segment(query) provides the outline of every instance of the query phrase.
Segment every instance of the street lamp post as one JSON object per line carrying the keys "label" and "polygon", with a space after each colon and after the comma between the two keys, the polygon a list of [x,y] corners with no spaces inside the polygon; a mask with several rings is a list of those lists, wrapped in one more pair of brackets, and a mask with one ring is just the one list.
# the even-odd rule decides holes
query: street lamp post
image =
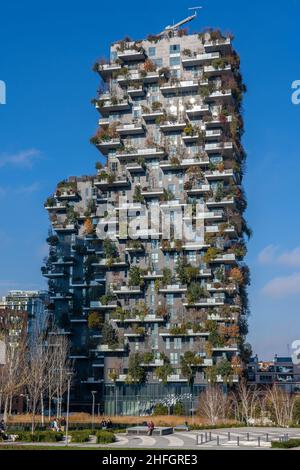
{"label": "street lamp post", "polygon": [[69,412],[70,394],[70,384],[71,386],[72,373],[68,373],[68,381],[67,398],[67,404],[66,421],[66,434],[65,432],[66,445],[68,445],[68,439],[69,421]]}
{"label": "street lamp post", "polygon": [[93,391],[91,392],[92,396],[92,428],[94,431],[94,426],[95,410],[95,396],[97,392],[98,391]]}

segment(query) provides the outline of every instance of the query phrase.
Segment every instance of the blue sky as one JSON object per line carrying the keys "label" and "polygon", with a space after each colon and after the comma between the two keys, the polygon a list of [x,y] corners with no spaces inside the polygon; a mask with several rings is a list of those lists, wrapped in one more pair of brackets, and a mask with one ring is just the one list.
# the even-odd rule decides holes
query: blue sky
{"label": "blue sky", "polygon": [[[0,295],[13,288],[42,288],[46,285],[40,273],[40,267],[47,248],[44,241],[47,235],[48,219],[43,207],[44,200],[54,190],[56,182],[68,176],[93,173],[98,153],[89,143],[89,138],[96,130],[97,115],[90,103],[100,82],[91,69],[96,59],[107,54],[110,42],[128,35],[138,39],[150,33],[160,32],[165,26],[181,19],[189,14],[187,7],[195,5],[188,1],[126,1],[103,2],[92,0],[85,2],[51,0],[37,1],[12,0],[1,4],[0,57],[0,80],[5,80],[7,87],[7,104],[0,107],[0,204],[1,210],[0,233]],[[298,144],[300,117],[300,107],[291,104],[291,82],[300,79],[298,37],[300,0],[277,1],[203,0],[200,16],[190,26],[190,32],[198,31],[207,26],[217,27],[235,34],[235,46],[241,56],[243,73],[248,89],[244,104],[246,133],[243,141],[248,154],[247,172],[245,182],[249,205],[247,218],[255,234],[249,246],[248,262],[252,273],[250,296],[251,315],[249,340],[257,353],[268,359],[275,353],[287,355],[289,343],[300,337],[300,226],[298,214],[300,159]]]}

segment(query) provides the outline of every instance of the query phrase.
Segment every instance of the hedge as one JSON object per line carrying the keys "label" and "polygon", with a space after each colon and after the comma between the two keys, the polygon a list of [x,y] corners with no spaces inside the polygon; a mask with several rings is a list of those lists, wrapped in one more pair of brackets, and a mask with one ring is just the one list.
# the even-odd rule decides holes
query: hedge
{"label": "hedge", "polygon": [[272,448],[285,449],[289,449],[293,448],[300,447],[300,439],[289,439],[291,440],[280,442],[276,441],[272,441]]}
{"label": "hedge", "polygon": [[63,440],[63,438],[64,434],[60,432],[48,431],[38,431],[33,433],[29,432],[22,432],[18,433],[17,441],[30,442],[58,442]]}
{"label": "hedge", "polygon": [[116,438],[112,431],[101,430],[103,431],[97,431],[96,434],[97,439],[97,443],[102,444],[107,444],[112,443],[116,441]]}
{"label": "hedge", "polygon": [[85,430],[81,431],[72,431],[68,434],[71,436],[71,440],[72,444],[73,442],[80,443],[87,442],[89,441],[89,437],[91,434],[92,433],[88,430]]}

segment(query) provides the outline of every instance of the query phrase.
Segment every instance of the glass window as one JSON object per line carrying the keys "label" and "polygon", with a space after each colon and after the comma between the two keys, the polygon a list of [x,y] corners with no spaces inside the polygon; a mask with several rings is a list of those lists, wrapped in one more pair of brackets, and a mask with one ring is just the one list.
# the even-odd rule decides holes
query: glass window
{"label": "glass window", "polygon": [[166,338],[166,349],[169,350],[170,348],[170,338]]}
{"label": "glass window", "polygon": [[178,353],[171,353],[170,356],[170,363],[173,365],[177,365],[178,363]]}
{"label": "glass window", "polygon": [[156,59],[152,59],[153,63],[159,68],[163,66],[163,62],[162,58],[154,58]]}
{"label": "glass window", "polygon": [[175,45],[170,45],[170,52],[171,54],[174,53],[180,52],[180,45],[178,44],[173,44]]}
{"label": "glass window", "polygon": [[149,47],[148,50],[148,56],[151,57],[155,56],[156,54],[156,47]]}
{"label": "glass window", "polygon": [[182,338],[174,338],[174,349],[180,350],[182,346]]}
{"label": "glass window", "polygon": [[180,65],[180,57],[170,57],[170,66],[175,66]]}
{"label": "glass window", "polygon": [[112,63],[113,62],[117,60],[117,51],[111,51],[111,55],[110,55]]}

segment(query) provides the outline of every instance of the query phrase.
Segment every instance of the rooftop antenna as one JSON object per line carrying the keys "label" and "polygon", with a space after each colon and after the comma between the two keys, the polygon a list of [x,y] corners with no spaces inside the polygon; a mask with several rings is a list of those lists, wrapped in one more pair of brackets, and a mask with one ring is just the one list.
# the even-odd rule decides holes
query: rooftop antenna
{"label": "rooftop antenna", "polygon": [[172,26],[169,26],[171,25],[165,27],[164,31],[163,31],[157,35],[159,36],[162,36],[171,31],[175,31],[179,29],[179,27],[180,27],[196,18],[197,16],[197,11],[203,8],[201,7],[203,6],[198,6],[196,7],[187,8],[194,11],[194,14],[177,23]]}

